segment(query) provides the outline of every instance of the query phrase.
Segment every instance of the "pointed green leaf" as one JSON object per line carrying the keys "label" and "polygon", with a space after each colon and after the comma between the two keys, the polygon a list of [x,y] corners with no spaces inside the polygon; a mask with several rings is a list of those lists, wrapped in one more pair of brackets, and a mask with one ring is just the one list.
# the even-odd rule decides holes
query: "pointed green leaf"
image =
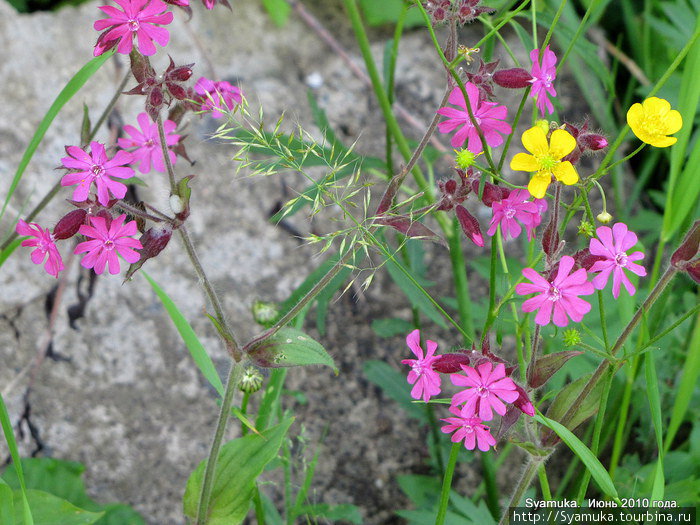
{"label": "pointed green leaf", "polygon": [[[574,381],[561,390],[547,411],[547,417],[551,419],[558,420],[562,417],[573,404],[575,400],[579,398],[581,392],[593,373],[584,376]],[[602,381],[598,383],[582,403],[577,412],[568,424],[568,428],[572,430],[597,412],[603,387]]]}
{"label": "pointed green leaf", "polygon": [[[216,468],[207,525],[236,525],[242,522],[247,514],[255,488],[255,481],[262,472],[266,464],[276,457],[283,440],[294,418],[287,418],[278,425],[265,431],[260,435],[253,434],[230,441],[222,446]],[[206,461],[202,461],[188,480],[183,500],[184,514],[191,518],[196,517],[200,494],[203,481]]]}
{"label": "pointed green leaf", "polygon": [[[35,490],[27,490],[27,496],[32,512],[34,525],[91,525],[97,522],[104,514],[104,512],[92,512],[84,510],[73,505],[69,502],[46,492]],[[20,510],[21,506],[22,495],[20,491],[15,491],[14,506],[15,504],[15,515],[14,517],[16,525],[26,525]]]}
{"label": "pointed green leaf", "polygon": [[166,310],[187,347],[195,363],[204,376],[217,391],[219,395],[223,397],[224,388],[220,377],[209,355],[189,323],[172,300],[165,292],[147,273],[142,270],[141,273],[153,288]]}
{"label": "pointed green leaf", "polygon": [[338,371],[333,360],[320,343],[316,341],[302,331],[286,326],[273,335],[250,347],[249,355],[258,365],[271,368],[314,365],[323,365],[331,367],[337,375]]}
{"label": "pointed green leaf", "polygon": [[0,393],[0,424],[2,427],[5,438],[13,463],[16,467],[20,489],[19,494],[22,496],[20,502],[15,504],[15,510],[22,513],[22,523],[29,525],[33,525],[33,521],[27,496],[26,486],[21,465],[21,461],[10,418],[2,395]]}
{"label": "pointed green leaf", "polygon": [[596,457],[574,434],[561,424],[544,416],[537,414],[534,419],[554,431],[561,439],[579,458],[589,471],[601,490],[621,505],[618,494],[613,482],[608,473],[600,462]]}

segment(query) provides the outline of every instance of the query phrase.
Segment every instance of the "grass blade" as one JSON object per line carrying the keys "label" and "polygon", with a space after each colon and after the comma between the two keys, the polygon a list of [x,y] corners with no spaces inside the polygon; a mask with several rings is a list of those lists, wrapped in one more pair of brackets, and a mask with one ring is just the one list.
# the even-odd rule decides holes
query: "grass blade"
{"label": "grass blade", "polygon": [[28,501],[26,487],[19,453],[16,441],[14,435],[11,421],[2,395],[0,393],[0,422],[15,468],[19,480],[22,497],[23,511],[23,520],[25,525],[33,525],[33,520]]}
{"label": "grass blade", "polygon": [[51,106],[43,118],[22,157],[14,176],[0,214],[0,221],[4,215],[7,206],[26,168],[54,119],[58,114],[62,108],[115,52],[115,48],[91,60],[76,73],[66,85],[56,98]]}
{"label": "grass blade", "polygon": [[210,357],[189,323],[172,300],[160,286],[147,274],[142,269],[141,273],[150,284],[161,301],[197,366],[208,381],[214,387],[221,397],[223,397],[224,389],[222,382]]}
{"label": "grass blade", "polygon": [[663,500],[664,491],[663,457],[664,455],[661,407],[656,369],[653,352],[647,352],[645,355],[645,374],[647,395],[649,402],[653,425],[657,443],[658,456],[651,494],[651,500]]}
{"label": "grass blade", "polygon": [[621,505],[618,494],[613,482],[608,473],[600,462],[592,452],[574,434],[561,424],[544,416],[537,414],[534,419],[554,431],[562,440],[579,458],[589,471],[601,490],[607,495]]}

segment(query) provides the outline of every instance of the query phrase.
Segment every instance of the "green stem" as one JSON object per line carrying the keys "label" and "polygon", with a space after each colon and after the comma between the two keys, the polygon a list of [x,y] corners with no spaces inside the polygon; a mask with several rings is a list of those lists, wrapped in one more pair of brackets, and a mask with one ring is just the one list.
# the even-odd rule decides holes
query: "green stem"
{"label": "green stem", "polygon": [[546,471],[546,467],[543,463],[539,468],[538,473],[542,494],[543,499],[546,501],[552,500],[552,496],[550,487]]}
{"label": "green stem", "polygon": [[496,471],[495,462],[491,453],[487,452],[480,454],[481,458],[481,463],[486,494],[486,504],[491,514],[494,518],[498,517],[500,511],[499,504],[499,493],[496,481]]}
{"label": "green stem", "polygon": [[508,525],[509,521],[509,508],[518,506],[524,494],[538,471],[543,459],[537,458],[530,456],[525,469],[519,480],[514,492],[508,505],[505,509],[500,521],[499,520],[499,525]]}
{"label": "green stem", "polygon": [[131,76],[131,70],[128,70],[124,77],[120,83],[105,109],[92,129],[86,142],[87,143],[82,146],[87,147],[109,115],[116,104],[116,103],[124,90],[128,81]]}
{"label": "green stem", "polygon": [[208,514],[216,468],[219,454],[231,409],[234,394],[237,389],[243,370],[243,365],[239,362],[233,362],[227,380],[224,395],[221,405],[216,428],[209,455],[206,464],[204,477],[202,485],[195,523],[195,525],[205,525],[208,519]]}
{"label": "green stem", "polygon": [[634,383],[637,373],[640,360],[640,356],[635,356],[628,365],[627,377],[623,396],[620,406],[620,411],[617,423],[615,436],[608,471],[611,478],[614,479],[617,467],[625,440],[624,438],[627,427],[627,419]]}
{"label": "green stem", "polygon": [[592,0],[589,5],[574,35],[557,66],[556,71],[558,73],[563,64],[564,64],[578,39],[584,31],[586,27],[586,23],[591,14],[592,10],[596,7],[600,0]]}
{"label": "green stem", "polygon": [[444,523],[448,507],[452,481],[459,453],[462,446],[461,442],[452,444],[450,455],[443,479],[440,498],[438,513],[436,518],[435,525],[444,525]]}
{"label": "green stem", "polygon": [[161,146],[171,188],[171,193],[175,194],[177,186],[176,185],[174,170],[169,155],[169,150],[167,146],[167,143],[163,125],[162,117],[159,112],[156,122]]}

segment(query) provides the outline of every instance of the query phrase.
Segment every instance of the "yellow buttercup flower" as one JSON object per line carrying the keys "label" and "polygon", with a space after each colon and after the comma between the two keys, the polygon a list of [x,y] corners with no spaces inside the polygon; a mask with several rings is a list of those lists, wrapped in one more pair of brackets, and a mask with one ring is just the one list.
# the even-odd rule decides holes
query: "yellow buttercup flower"
{"label": "yellow buttercup flower", "polygon": [[572,185],[578,182],[579,177],[573,165],[568,161],[560,160],[576,148],[576,139],[565,130],[557,129],[553,131],[548,142],[546,133],[541,127],[535,126],[525,131],[522,136],[522,142],[524,146],[531,154],[521,153],[516,154],[510,164],[511,169],[521,171],[536,172],[528,185],[529,192],[536,198],[544,198],[552,176],[567,185]]}
{"label": "yellow buttercup flower", "polygon": [[672,110],[669,102],[660,98],[652,97],[647,99],[642,103],[634,103],[627,112],[627,122],[634,133],[641,141],[656,147],[667,147],[676,143],[677,138],[666,136],[678,132],[682,126],[682,117],[678,111]]}

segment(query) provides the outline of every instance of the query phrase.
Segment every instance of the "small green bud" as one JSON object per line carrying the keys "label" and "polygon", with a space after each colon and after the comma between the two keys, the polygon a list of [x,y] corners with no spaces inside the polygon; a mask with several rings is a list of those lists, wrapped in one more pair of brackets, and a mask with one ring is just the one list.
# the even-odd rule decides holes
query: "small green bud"
{"label": "small green bud", "polygon": [[261,373],[254,367],[248,367],[244,372],[239,384],[239,389],[244,392],[250,394],[258,391],[262,387],[263,377]]}
{"label": "small green bud", "polygon": [[574,346],[579,345],[582,341],[580,334],[577,329],[571,329],[565,330],[563,335],[563,339],[565,346],[570,347]]}
{"label": "small green bud", "polygon": [[256,301],[252,304],[252,311],[255,322],[266,328],[272,326],[279,316],[278,306],[275,302]]}
{"label": "small green bud", "polygon": [[596,219],[603,224],[607,224],[613,220],[613,216],[606,211],[604,211],[597,215]]}
{"label": "small green bud", "polygon": [[456,156],[455,160],[458,167],[461,169],[465,170],[474,164],[477,155],[465,148],[461,150],[455,150]]}
{"label": "small green bud", "polygon": [[585,236],[589,237],[593,237],[594,233],[594,224],[584,219],[580,224],[578,228],[578,233]]}

